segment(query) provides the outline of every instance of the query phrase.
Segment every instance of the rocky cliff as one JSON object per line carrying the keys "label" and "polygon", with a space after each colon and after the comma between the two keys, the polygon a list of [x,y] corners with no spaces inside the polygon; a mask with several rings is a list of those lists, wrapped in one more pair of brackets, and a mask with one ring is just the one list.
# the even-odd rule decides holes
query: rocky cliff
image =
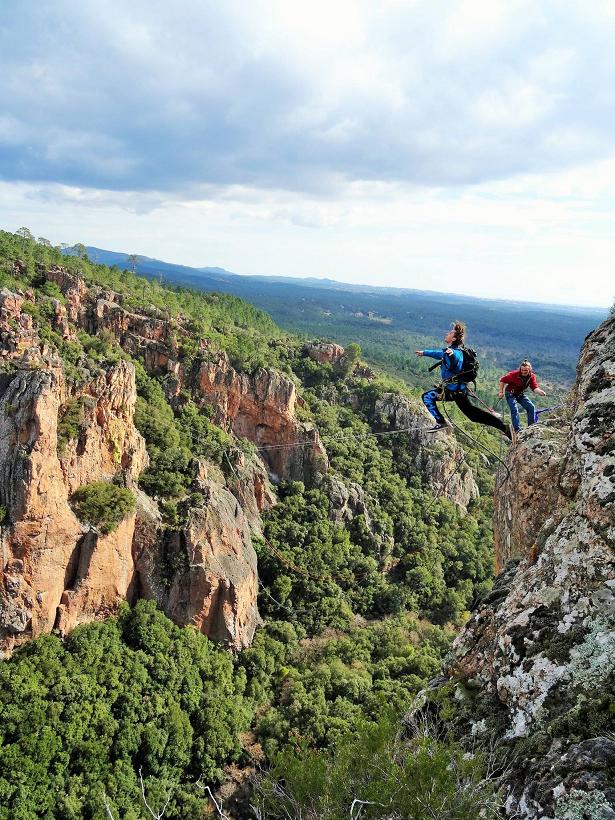
{"label": "rocky cliff", "polygon": [[[198,391],[214,406],[214,419],[219,425],[230,429],[239,437],[246,438],[261,448],[261,453],[274,475],[282,479],[301,480],[312,477],[315,472],[325,472],[328,467],[326,452],[314,425],[300,422],[296,417],[297,393],[294,382],[287,376],[274,370],[262,369],[252,375],[240,374],[231,367],[226,354],[222,352],[211,356],[201,365],[197,377]],[[298,442],[305,442],[305,446],[293,446]]]}
{"label": "rocky cliff", "polygon": [[425,443],[425,429],[431,425],[432,419],[424,407],[412,402],[402,394],[386,393],[375,402],[375,414],[386,430],[405,430],[409,444],[408,450],[416,469],[427,481],[437,495],[447,498],[461,508],[466,509],[471,500],[479,495],[479,491],[470,468],[464,462],[464,453],[456,439],[445,431],[433,436],[433,443]]}
{"label": "rocky cliff", "polygon": [[[172,317],[156,307],[133,309],[137,299],[90,285],[60,265],[38,271],[45,284],[41,292],[0,290],[0,505],[6,510],[2,530],[2,586],[0,590],[0,648],[6,652],[25,640],[54,629],[63,634],[79,623],[113,614],[122,600],[150,597],[179,624],[189,624],[236,649],[249,645],[258,622],[256,556],[250,538],[261,531],[261,514],[276,502],[270,479],[300,480],[329,487],[332,519],[346,524],[359,514],[371,528],[369,506],[361,487],[334,477],[322,484],[329,467],[326,449],[297,392],[297,379],[268,367],[245,373],[234,368],[225,352],[214,350],[208,338],[192,339],[190,323],[181,316]],[[236,442],[243,438],[257,446],[251,453],[227,450],[222,468],[193,458],[189,479],[190,504],[175,527],[164,523],[157,501],[138,489],[139,477],[149,463],[144,440],[135,426],[136,385],[134,364],[120,358],[125,353],[143,363],[146,372],[158,379],[170,404],[179,410],[187,396]],[[477,492],[470,470],[459,469],[462,452],[447,435],[425,443],[419,431],[429,420],[406,399],[389,393],[376,409],[390,429],[410,428],[410,443],[417,474],[463,508]],[[117,483],[134,493],[136,506],[111,533],[78,520],[70,500],[77,489],[101,481]],[[307,345],[302,353],[315,361],[347,369],[355,364],[338,345]],[[84,331],[87,345],[113,345],[115,363],[100,365],[78,353]],[[375,374],[363,367],[358,375],[370,380]]]}
{"label": "rocky cliff", "polygon": [[[136,396],[133,366],[121,361],[75,393],[67,384],[60,364],[54,357],[33,362],[34,354],[23,365],[35,369],[21,369],[19,360],[13,373],[4,374],[0,382],[0,501],[6,513],[2,530],[3,584],[0,594],[0,635],[5,649],[55,627],[63,633],[79,622],[109,615],[121,600],[134,598],[135,574],[131,551],[135,522],[134,513],[125,518],[117,530],[105,535],[79,523],[70,504],[70,496],[79,487],[90,482],[121,477],[123,483],[131,487],[146,463],[145,444],[131,421]],[[58,422],[67,403],[80,401],[82,412],[79,439],[58,445]]]}
{"label": "rocky cliff", "polygon": [[503,777],[507,815],[525,818],[615,818],[615,506],[615,317],[610,318],[586,339],[579,361],[577,379],[570,401],[549,423],[537,425],[524,432],[509,454],[507,465],[510,474],[497,491],[495,525],[499,566],[505,567],[490,594],[482,601],[455,642],[448,673],[451,683],[436,690],[436,701],[453,686],[452,705],[448,707],[458,732],[494,738],[501,752],[509,751],[509,767]]}
{"label": "rocky cliff", "polygon": [[[236,464],[233,490],[245,503],[247,519],[232,493],[210,482],[202,507],[196,507],[185,529],[170,537],[164,528],[155,502],[137,489],[137,480],[148,461],[143,438],[134,425],[136,390],[134,365],[123,360],[78,385],[67,380],[61,360],[38,337],[30,315],[21,309],[32,302],[35,294],[16,294],[5,290],[0,295],[0,337],[5,371],[0,377],[0,501],[4,518],[1,534],[3,575],[0,590],[0,647],[5,653],[26,640],[53,629],[63,635],[79,623],[112,615],[121,601],[152,596],[178,624],[189,624],[237,649],[249,644],[258,621],[256,560],[247,520],[256,526],[257,514],[273,502],[265,470]],[[114,531],[106,534],[77,520],[70,497],[79,488],[98,481],[115,481],[129,488],[137,497],[136,510],[125,517]],[[88,292],[82,282],[57,269],[51,273],[67,292],[67,307],[56,304],[54,322],[69,337],[74,334],[66,315],[90,325]],[[135,320],[132,329],[160,338],[160,326]],[[73,429],[66,433],[66,419],[72,414]],[[196,477],[196,489],[206,473],[206,466]]]}

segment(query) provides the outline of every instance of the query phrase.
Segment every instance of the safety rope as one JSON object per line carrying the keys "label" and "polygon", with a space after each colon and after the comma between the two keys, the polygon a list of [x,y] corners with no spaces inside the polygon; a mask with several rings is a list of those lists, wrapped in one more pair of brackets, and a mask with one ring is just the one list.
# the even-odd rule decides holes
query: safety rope
{"label": "safety rope", "polygon": [[424,509],[425,512],[429,512],[442,497],[443,497],[444,493],[453,477],[457,474],[461,467],[466,461],[465,454],[462,449],[460,458],[457,459],[457,463],[455,469],[450,474],[442,486],[438,488],[438,492],[434,493],[434,497]]}
{"label": "safety rope", "polygon": [[[468,389],[467,393],[474,398],[488,410],[492,414],[496,416],[500,415],[495,409],[491,407],[479,397],[475,391]],[[498,403],[503,400],[498,399]]]}
{"label": "safety rope", "polygon": [[[323,436],[319,438],[320,442],[325,443],[328,441],[342,441],[345,439],[357,439],[373,437],[382,437],[398,435],[412,432],[423,434],[430,431],[415,427],[409,427],[396,430],[384,431],[370,431],[362,433],[349,433],[343,436]],[[292,442],[285,444],[277,444],[257,446],[257,451],[266,450],[272,450],[306,446],[313,446],[318,441],[314,438],[309,440]]]}
{"label": "safety rope", "polygon": [[566,406],[565,404],[559,404],[554,406],[545,408],[540,408],[536,410],[535,411],[535,416],[539,416],[543,413],[551,412]]}
{"label": "safety rope", "polygon": [[498,487],[510,478],[510,471],[505,462],[477,439],[468,433],[453,421],[449,414],[445,404],[443,404],[443,409],[449,421],[455,429],[485,452],[498,461],[504,468],[507,474],[505,479],[497,485]]}

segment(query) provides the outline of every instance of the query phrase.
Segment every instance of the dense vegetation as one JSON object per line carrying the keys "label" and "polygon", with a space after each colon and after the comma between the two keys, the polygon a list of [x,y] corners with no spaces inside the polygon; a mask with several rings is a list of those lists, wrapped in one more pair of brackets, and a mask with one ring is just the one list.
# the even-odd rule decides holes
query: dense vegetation
{"label": "dense vegetation", "polygon": [[428,678],[436,674],[450,644],[451,634],[405,613],[398,616],[340,630],[331,630],[312,640],[300,639],[302,631],[285,621],[269,621],[267,629],[259,631],[252,646],[241,654],[237,662],[245,669],[248,682],[246,691],[257,713],[254,729],[269,759],[289,744],[294,748],[328,748],[363,723],[377,724],[386,711],[401,713]]}
{"label": "dense vegetation", "polygon": [[115,817],[132,818],[147,816],[142,802],[139,775],[141,769],[149,802],[160,808],[171,794],[167,817],[202,817],[202,794],[194,784],[200,779],[213,785],[223,777],[221,767],[240,753],[238,733],[248,725],[249,717],[242,696],[246,678],[241,669],[234,671],[232,659],[194,630],[177,628],[149,602],[140,601],[132,611],[125,604],[118,618],[76,628],[63,644],[55,635],[38,638],[0,666],[0,816],[4,820],[29,820],[58,817],[75,819],[106,817],[105,798]]}
{"label": "dense vegetation", "polygon": [[[43,339],[59,353],[69,381],[84,382],[121,358],[130,358],[110,334],[94,338],[81,330],[68,342],[54,328],[55,306],[63,295],[43,274],[50,265],[65,265],[92,286],[119,292],[128,308],[168,322],[171,343],[189,374],[216,351],[225,350],[236,368],[247,373],[272,364],[293,378],[303,397],[302,417],[318,426],[332,466],[328,474],[277,486],[278,502],[263,518],[263,538],[257,541],[261,587],[259,610],[267,622],[235,663],[191,629],[179,630],[144,603],[115,620],[76,629],[64,646],[51,637],[35,640],[1,667],[7,696],[0,701],[4,726],[0,747],[6,767],[21,766],[21,779],[0,781],[0,798],[17,813],[2,815],[28,818],[30,806],[40,799],[41,817],[104,817],[104,794],[122,817],[143,816],[138,773],[141,766],[154,802],[163,803],[170,790],[173,796],[166,816],[198,817],[198,777],[213,786],[221,779],[224,763],[241,758],[238,734],[249,727],[270,761],[288,760],[294,771],[311,766],[308,750],[319,749],[316,767],[336,779],[328,749],[349,749],[348,733],[358,732],[387,748],[391,737],[378,728],[384,710],[402,713],[425,681],[437,673],[454,626],[462,622],[474,597],[490,587],[492,572],[491,500],[494,461],[470,441],[458,471],[472,467],[482,495],[465,514],[424,484],[406,436],[374,438],[383,425],[375,404],[386,392],[403,392],[411,401],[420,392],[387,375],[369,379],[352,373],[359,346],[350,347],[345,365],[316,364],[306,356],[300,341],[281,332],[266,314],[232,296],[166,288],[125,271],[91,262],[79,245],[69,257],[22,232],[20,236],[0,232],[0,285],[36,294],[24,304]],[[188,387],[170,404],[163,379],[149,375],[135,359],[138,393],[135,422],[146,441],[151,464],[140,478],[140,487],[157,500],[169,531],[180,527],[191,507],[204,503],[193,482],[195,459],[207,459],[224,479],[239,449],[248,461],[256,457],[254,447],[215,426],[209,409],[196,402]],[[73,500],[81,518],[109,530],[135,503],[117,484],[80,488]],[[335,521],[331,482],[360,487],[366,510],[345,524]],[[84,407],[71,399],[59,410],[59,450],[80,437]],[[497,433],[484,429],[478,443],[497,454],[502,445]],[[458,749],[441,744],[434,748],[440,760],[458,761]],[[49,751],[38,757],[35,736],[49,737]],[[87,721],[102,734],[99,742],[80,725]],[[411,773],[405,763],[394,776],[409,780]],[[64,692],[84,691],[80,701]],[[455,417],[462,431],[472,427]],[[214,699],[211,681],[219,675]],[[442,789],[453,788],[444,775]],[[175,332],[180,324],[190,335]]]}

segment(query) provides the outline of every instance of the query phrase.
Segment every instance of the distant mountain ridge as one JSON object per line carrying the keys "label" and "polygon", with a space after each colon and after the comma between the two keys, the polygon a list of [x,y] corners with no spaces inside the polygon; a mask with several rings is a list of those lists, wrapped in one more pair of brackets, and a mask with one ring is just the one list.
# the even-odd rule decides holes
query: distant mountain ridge
{"label": "distant mountain ridge", "polygon": [[[469,326],[468,341],[479,350],[483,361],[482,380],[497,384],[496,368],[501,371],[516,367],[521,359],[529,357],[544,378],[565,387],[572,385],[579,350],[587,334],[607,316],[607,310],[496,300],[422,290],[347,284],[328,279],[238,275],[218,267],[194,268],[140,256],[135,267],[136,273],[151,278],[161,278],[164,283],[235,295],[268,312],[280,327],[309,338],[325,338],[345,345],[354,341],[359,342],[367,359],[379,367],[416,385],[424,384],[425,369],[414,361],[414,348],[437,345],[452,321],[460,318]],[[86,249],[91,260],[130,269],[129,254],[110,251],[90,246]]]}
{"label": "distant mountain ridge", "polygon": [[[585,313],[604,318],[607,310],[597,307],[583,307],[481,297],[426,289],[348,283],[325,277],[298,277],[258,274],[238,274],[221,267],[211,266],[195,267],[166,262],[148,256],[138,255],[139,259],[135,269],[137,273],[148,275],[155,273],[168,274],[169,280],[183,283],[183,277],[205,283],[209,276],[220,282],[238,283],[261,282],[274,284],[278,283],[299,287],[321,288],[352,293],[403,295],[426,295],[472,303],[476,302],[494,305],[520,306],[526,309],[549,310]],[[129,268],[129,254],[101,249],[94,246],[86,246],[89,258],[108,265],[116,265]],[[198,278],[204,274],[205,278]]]}

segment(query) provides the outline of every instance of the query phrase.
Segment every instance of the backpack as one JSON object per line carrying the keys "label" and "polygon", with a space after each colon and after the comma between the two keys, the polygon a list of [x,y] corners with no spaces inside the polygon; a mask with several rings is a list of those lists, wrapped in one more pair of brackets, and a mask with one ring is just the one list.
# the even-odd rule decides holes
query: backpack
{"label": "backpack", "polygon": [[[461,347],[463,358],[460,372],[449,380],[452,383],[461,383],[466,384],[475,382],[478,375],[478,371],[480,366],[476,352],[471,348]],[[442,364],[442,359],[428,369],[430,372]]]}
{"label": "backpack", "polygon": [[476,381],[480,365],[476,352],[471,348],[466,348],[462,348],[463,360],[460,373],[453,378],[453,382],[467,384]]}

